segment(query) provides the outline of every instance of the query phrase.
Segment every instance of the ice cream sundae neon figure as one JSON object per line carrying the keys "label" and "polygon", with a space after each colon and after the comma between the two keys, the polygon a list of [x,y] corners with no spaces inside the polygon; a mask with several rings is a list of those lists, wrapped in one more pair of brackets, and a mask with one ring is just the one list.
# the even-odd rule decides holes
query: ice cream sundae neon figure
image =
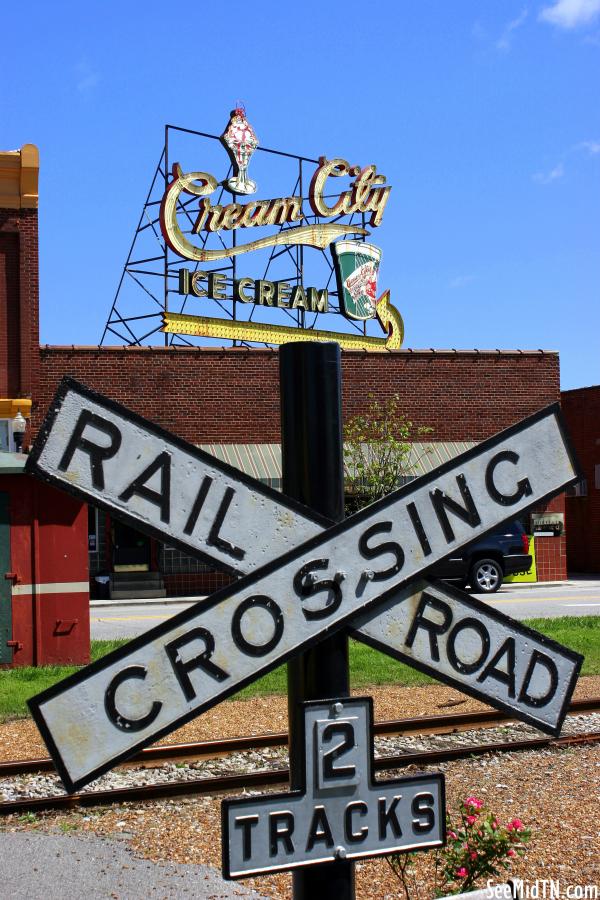
{"label": "ice cream sundae neon figure", "polygon": [[244,105],[238,104],[231,114],[229,123],[221,139],[227,149],[234,166],[237,170],[236,174],[227,180],[224,186],[233,193],[247,195],[255,193],[257,189],[257,183],[248,178],[247,172],[250,159],[257,148],[259,143],[253,128],[247,120]]}

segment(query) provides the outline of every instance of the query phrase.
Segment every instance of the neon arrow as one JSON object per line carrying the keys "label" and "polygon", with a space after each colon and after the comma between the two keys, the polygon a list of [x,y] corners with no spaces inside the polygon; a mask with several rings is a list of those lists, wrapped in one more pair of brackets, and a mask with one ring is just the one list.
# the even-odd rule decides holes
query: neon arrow
{"label": "neon arrow", "polygon": [[377,302],[376,314],[382,328],[387,334],[387,338],[379,338],[333,332],[316,329],[300,329],[293,326],[281,326],[250,322],[243,322],[167,312],[163,314],[162,332],[233,340],[241,340],[269,344],[281,344],[301,339],[312,341],[337,341],[343,349],[378,351],[401,349],[404,333],[403,321],[399,312],[389,301],[390,291],[385,291]]}

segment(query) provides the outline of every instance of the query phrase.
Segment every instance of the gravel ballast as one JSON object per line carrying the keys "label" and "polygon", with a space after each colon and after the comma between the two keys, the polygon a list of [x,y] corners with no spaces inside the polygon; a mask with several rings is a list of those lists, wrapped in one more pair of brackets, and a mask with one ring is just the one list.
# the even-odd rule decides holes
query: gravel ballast
{"label": "gravel ballast", "polygon": [[[480,758],[441,764],[431,768],[445,772],[449,807],[455,809],[460,799],[471,794],[481,797],[502,822],[518,815],[534,832],[525,857],[517,860],[511,872],[528,883],[540,879],[560,879],[565,900],[567,886],[600,885],[600,746],[588,745],[489,755]],[[4,839],[26,831],[94,835],[113,840],[116,835],[127,841],[137,858],[184,866],[207,866],[220,871],[220,798],[203,796],[95,809],[83,809],[25,817],[10,816],[0,821],[1,860],[10,852]],[[287,711],[285,698],[275,697],[225,702],[171,736],[171,741],[188,741],[286,729]],[[373,688],[377,719],[476,710],[486,707],[446,687],[428,686],[416,688]],[[143,770],[123,770],[98,779],[129,777],[163,780],[206,776],[211,772],[198,770],[198,766],[212,766],[216,773],[225,765],[238,771],[286,765],[285,747],[217,760]],[[522,739],[540,735],[534,728],[512,725],[489,731],[421,738],[393,737],[377,739],[377,753],[386,755],[417,747],[427,748],[482,741]],[[383,859],[361,861],[356,865],[357,897],[382,899],[402,896],[399,884]],[[0,725],[0,759],[46,756],[32,723],[23,721]],[[291,877],[284,874],[230,884],[232,890],[251,889],[266,897],[279,898],[291,897]],[[419,854],[417,869],[421,885],[420,900],[433,896],[430,873],[432,854]],[[562,733],[600,730],[598,713],[568,718]],[[581,679],[575,697],[600,696],[600,677]],[[164,893],[122,893],[115,886],[113,894],[97,895],[132,900],[180,895]],[[385,779],[414,773],[414,766],[386,773]],[[195,896],[236,896],[216,893],[199,893]],[[50,896],[46,891],[38,895],[28,892],[27,897]],[[114,879],[120,875],[115,862]],[[18,791],[29,791],[25,784]]]}

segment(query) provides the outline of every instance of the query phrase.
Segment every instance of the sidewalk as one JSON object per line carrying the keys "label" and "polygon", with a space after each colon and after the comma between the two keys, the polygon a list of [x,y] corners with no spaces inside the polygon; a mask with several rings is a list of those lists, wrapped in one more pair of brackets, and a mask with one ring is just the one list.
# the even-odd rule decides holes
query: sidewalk
{"label": "sidewalk", "polygon": [[142,605],[164,605],[171,604],[175,605],[179,604],[186,605],[193,604],[205,599],[206,595],[196,595],[198,596],[151,598],[140,598],[113,600],[107,599],[96,599],[90,600],[90,607],[117,608],[121,606]]}
{"label": "sidewalk", "polygon": [[528,589],[536,589],[552,587],[575,588],[589,588],[591,589],[600,588],[600,574],[584,574],[572,573],[565,580],[553,581],[523,582],[504,583],[500,589],[502,591],[513,589],[523,590]]}
{"label": "sidewalk", "polygon": [[590,574],[571,574],[565,580],[554,581],[520,582],[504,583],[500,589],[503,590],[514,588],[519,590],[532,588],[530,589],[553,587],[565,587],[574,588],[588,586],[592,588],[600,586],[600,575]]}
{"label": "sidewalk", "polygon": [[136,857],[123,839],[112,840],[91,835],[20,832],[12,833],[0,831],[0,882],[0,896],[18,900],[104,900],[111,897],[120,900],[148,900],[153,897],[162,900],[231,900],[235,898],[252,897],[258,900],[268,899],[236,882],[223,881],[217,869],[208,866],[160,863]]}

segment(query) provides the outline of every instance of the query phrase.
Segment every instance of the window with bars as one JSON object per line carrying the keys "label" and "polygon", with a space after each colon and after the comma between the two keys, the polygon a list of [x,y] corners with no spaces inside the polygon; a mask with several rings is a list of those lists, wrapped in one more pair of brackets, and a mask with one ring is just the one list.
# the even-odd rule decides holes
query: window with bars
{"label": "window with bars", "polygon": [[203,563],[199,560],[174,547],[165,544],[160,546],[159,555],[159,569],[162,574],[191,574],[214,571],[214,567]]}

